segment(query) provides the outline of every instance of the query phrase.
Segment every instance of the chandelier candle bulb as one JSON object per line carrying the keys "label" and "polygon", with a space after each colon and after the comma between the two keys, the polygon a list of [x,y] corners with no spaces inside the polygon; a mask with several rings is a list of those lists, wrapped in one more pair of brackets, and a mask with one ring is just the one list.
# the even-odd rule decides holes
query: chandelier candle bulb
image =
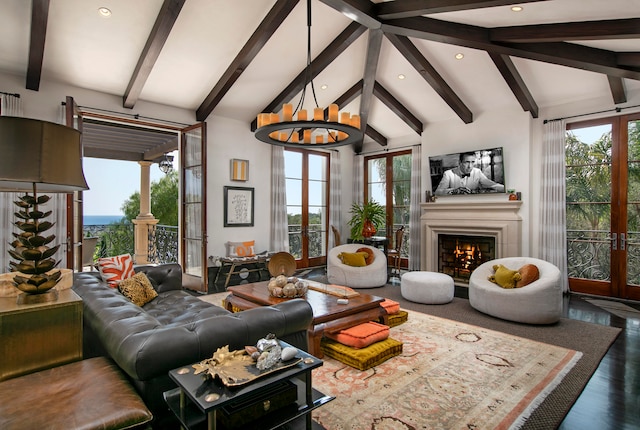
{"label": "chandelier candle bulb", "polygon": [[298,134],[299,133],[296,132],[292,133],[290,142],[293,143],[298,143],[299,141]]}
{"label": "chandelier candle bulb", "polygon": [[339,109],[337,104],[332,104],[330,105],[329,106],[329,116],[328,121],[333,122],[338,122],[338,111]]}
{"label": "chandelier candle bulb", "polygon": [[317,121],[324,121],[324,109],[317,107],[318,108],[314,108],[314,120]]}
{"label": "chandelier candle bulb", "polygon": [[316,144],[323,144],[324,142],[324,136],[320,135],[316,135]]}
{"label": "chandelier candle bulb", "polygon": [[270,115],[270,124],[276,124],[280,122],[280,120],[278,114],[272,113]]}
{"label": "chandelier candle bulb", "polygon": [[360,116],[358,115],[353,115],[351,118],[351,123],[352,127],[354,127],[358,129],[360,129],[361,122],[360,120]]}
{"label": "chandelier candle bulb", "polygon": [[281,132],[280,135],[279,140],[285,142],[288,140],[288,134],[284,132]]}
{"label": "chandelier candle bulb", "polygon": [[342,112],[340,115],[340,123],[345,124],[350,124],[350,114],[347,112]]}
{"label": "chandelier candle bulb", "polygon": [[299,120],[297,121],[306,121],[307,119],[307,110],[303,109],[301,109],[298,113],[297,119]]}
{"label": "chandelier candle bulb", "polygon": [[304,139],[304,143],[311,143],[311,130],[304,130],[303,135]]}
{"label": "chandelier candle bulb", "polygon": [[283,107],[283,122],[292,121],[292,119],[293,109],[291,104],[284,104]]}

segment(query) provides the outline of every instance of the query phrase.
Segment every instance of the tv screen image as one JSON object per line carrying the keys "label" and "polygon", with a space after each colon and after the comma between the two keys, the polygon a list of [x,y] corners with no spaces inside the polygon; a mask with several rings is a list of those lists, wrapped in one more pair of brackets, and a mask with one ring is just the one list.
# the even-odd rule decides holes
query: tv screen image
{"label": "tv screen image", "polygon": [[496,193],[505,193],[503,155],[503,147],[491,148],[493,149],[474,150],[429,157],[429,163],[432,191],[433,195],[439,196]]}

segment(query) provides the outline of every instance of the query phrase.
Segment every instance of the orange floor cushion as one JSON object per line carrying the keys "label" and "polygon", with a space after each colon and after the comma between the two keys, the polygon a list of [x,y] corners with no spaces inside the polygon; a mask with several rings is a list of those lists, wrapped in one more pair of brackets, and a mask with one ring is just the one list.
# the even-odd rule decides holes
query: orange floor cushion
{"label": "orange floor cushion", "polygon": [[385,310],[388,315],[392,315],[398,313],[400,309],[400,305],[399,303],[389,299],[385,299],[381,304],[381,305]]}
{"label": "orange floor cushion", "polygon": [[358,349],[366,347],[376,342],[387,339],[389,335],[389,327],[385,325],[374,322],[368,322],[350,328],[341,330],[333,333],[325,333],[325,336],[342,344]]}

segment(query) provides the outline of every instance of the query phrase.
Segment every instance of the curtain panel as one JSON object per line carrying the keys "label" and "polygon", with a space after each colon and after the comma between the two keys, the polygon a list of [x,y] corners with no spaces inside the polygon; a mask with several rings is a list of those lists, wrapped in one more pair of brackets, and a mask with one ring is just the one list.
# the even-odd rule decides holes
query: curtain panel
{"label": "curtain panel", "polygon": [[422,171],[421,164],[421,145],[414,145],[412,149],[411,184],[410,199],[409,247],[409,253],[408,270],[420,270],[421,258],[420,252],[421,252],[420,224],[421,210],[421,198],[422,194],[421,187],[421,176]]}
{"label": "curtain panel", "polygon": [[271,189],[272,187],[271,198],[271,228],[270,235],[271,241],[270,246],[270,250],[276,252],[289,252],[288,223],[286,201],[286,188],[285,173],[284,148],[276,145],[272,146],[272,158],[271,162],[272,166]]}
{"label": "curtain panel", "polygon": [[566,240],[566,194],[565,149],[566,121],[561,120],[547,122],[544,127],[541,180],[540,229],[540,258],[557,266],[561,270],[563,293],[568,291],[567,249]]}
{"label": "curtain panel", "polygon": [[[341,214],[342,210],[341,203],[341,194],[340,151],[332,151],[330,157],[330,193],[329,197],[330,201],[329,226],[335,226],[342,234],[342,225]],[[328,250],[336,246],[334,236],[330,230],[328,233]]]}

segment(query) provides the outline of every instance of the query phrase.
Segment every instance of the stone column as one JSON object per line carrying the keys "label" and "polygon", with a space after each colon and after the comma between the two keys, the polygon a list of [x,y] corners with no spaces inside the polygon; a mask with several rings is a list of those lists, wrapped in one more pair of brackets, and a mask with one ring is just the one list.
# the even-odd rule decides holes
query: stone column
{"label": "stone column", "polygon": [[154,218],[151,212],[150,199],[150,166],[154,163],[147,161],[139,161],[140,168],[140,210],[138,216],[132,221],[134,225],[134,262],[137,264],[146,264],[150,263],[149,258],[149,243],[148,238],[150,229],[154,229],[159,220]]}

